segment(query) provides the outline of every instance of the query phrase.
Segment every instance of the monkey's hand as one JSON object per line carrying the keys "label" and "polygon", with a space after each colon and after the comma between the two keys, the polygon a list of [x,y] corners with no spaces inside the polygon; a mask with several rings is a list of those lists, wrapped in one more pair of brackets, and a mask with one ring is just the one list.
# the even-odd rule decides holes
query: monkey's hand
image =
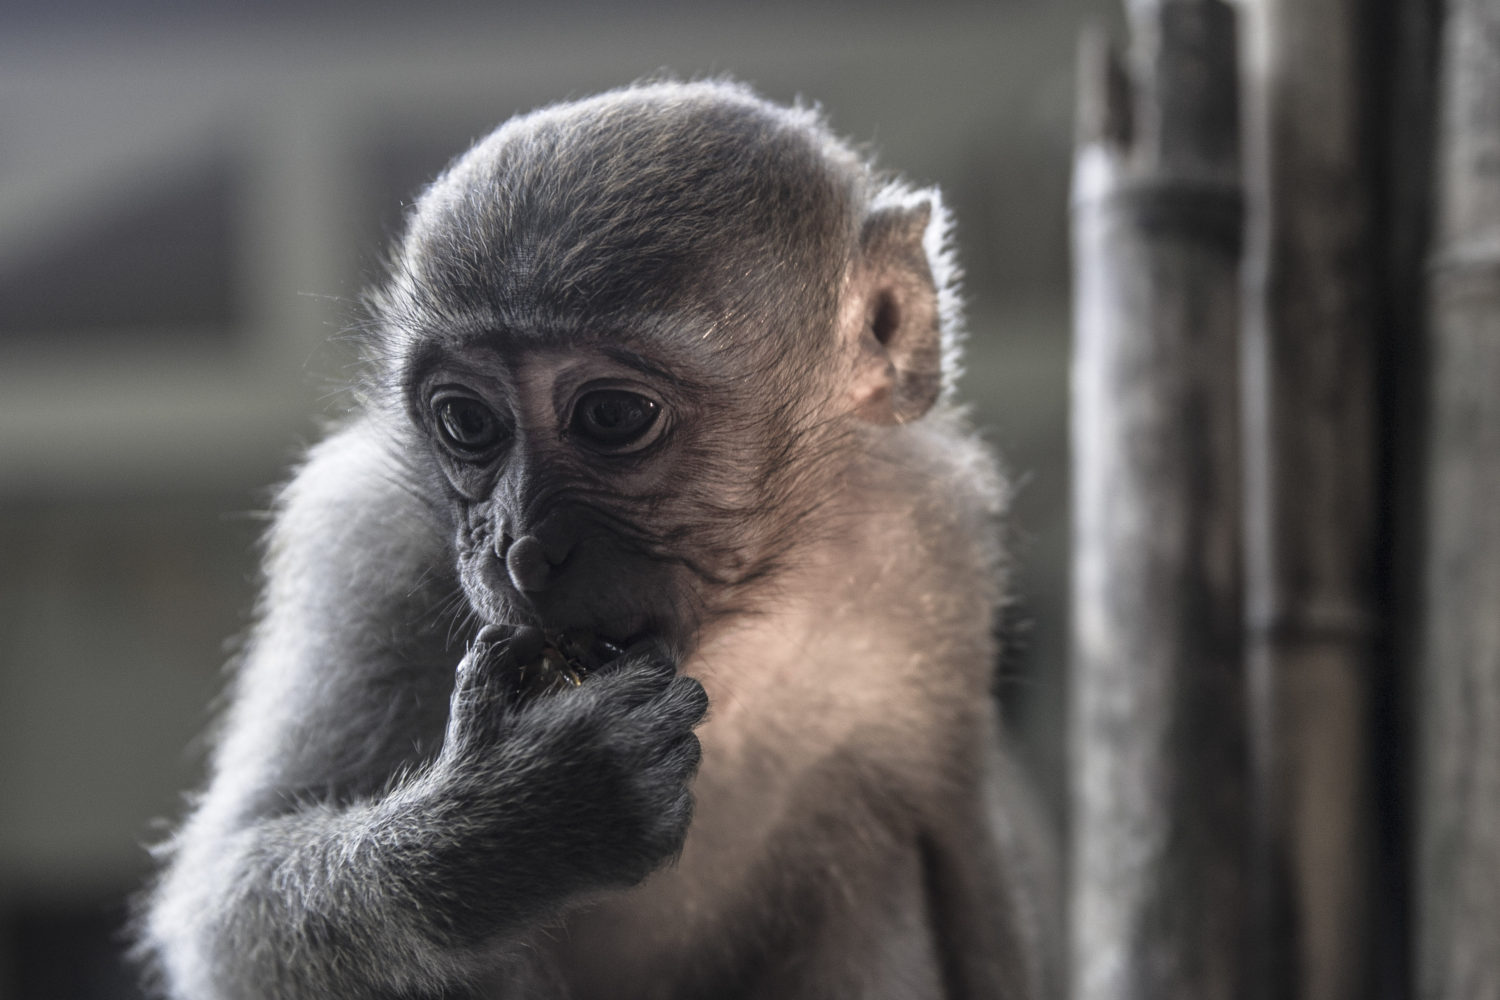
{"label": "monkey's hand", "polygon": [[485,935],[537,920],[582,893],[636,884],[681,850],[693,809],[690,785],[702,753],[693,729],[705,716],[708,699],[697,680],[677,674],[675,663],[661,644],[641,642],[574,685],[533,697],[517,691],[516,676],[534,652],[529,636],[501,637],[487,628],[459,665],[443,747],[422,785],[430,843],[413,845],[424,857],[417,864],[435,878],[430,886],[412,886],[430,912],[445,913],[444,923],[463,934]]}

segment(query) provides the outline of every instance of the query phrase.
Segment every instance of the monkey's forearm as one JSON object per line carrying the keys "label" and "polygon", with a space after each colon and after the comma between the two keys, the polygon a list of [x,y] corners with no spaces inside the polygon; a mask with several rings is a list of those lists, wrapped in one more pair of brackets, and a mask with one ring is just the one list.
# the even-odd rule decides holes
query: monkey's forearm
{"label": "monkey's forearm", "polygon": [[504,960],[521,937],[584,892],[635,884],[681,847],[691,810],[690,782],[700,752],[692,731],[707,709],[703,689],[654,648],[642,647],[576,688],[516,703],[506,693],[513,666],[500,645],[474,644],[459,668],[442,750],[431,762],[385,795],[344,805],[317,803],[243,822],[220,818],[244,813],[232,780],[222,779],[182,835],[150,916],[149,937],[176,996],[199,998],[274,996],[279,998],[449,995]]}
{"label": "monkey's forearm", "polygon": [[[440,825],[462,805],[422,782],[381,801],[342,808],[315,806],[256,822],[230,833],[190,826],[179,840],[174,861],[158,891],[149,919],[158,957],[171,995],[198,999],[239,997],[328,998],[448,994],[504,955],[507,931],[525,927],[558,900],[524,889],[533,879],[517,879],[514,891],[506,891],[499,871],[485,881],[499,892],[482,907],[463,905],[453,858],[472,846]],[[518,859],[530,855],[521,832],[491,818],[485,825],[490,850],[512,847]],[[463,927],[465,918],[483,922],[484,927]]]}

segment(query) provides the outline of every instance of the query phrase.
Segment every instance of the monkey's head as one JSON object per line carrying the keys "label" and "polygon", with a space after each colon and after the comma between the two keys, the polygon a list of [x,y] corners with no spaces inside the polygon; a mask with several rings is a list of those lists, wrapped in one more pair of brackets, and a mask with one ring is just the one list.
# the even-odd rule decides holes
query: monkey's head
{"label": "monkey's head", "polygon": [[943,361],[953,339],[951,272],[941,249],[947,221],[933,191],[917,193],[878,175],[807,110],[778,108],[733,85],[661,83],[612,93],[513,119],[461,157],[418,199],[386,287],[374,297],[372,405],[401,415],[407,447],[454,532],[460,580],[475,611],[490,622],[593,631],[618,643],[649,632],[687,647],[706,618],[751,607],[808,545],[838,534],[840,519],[859,513],[850,473],[878,438],[921,416],[948,391]]}

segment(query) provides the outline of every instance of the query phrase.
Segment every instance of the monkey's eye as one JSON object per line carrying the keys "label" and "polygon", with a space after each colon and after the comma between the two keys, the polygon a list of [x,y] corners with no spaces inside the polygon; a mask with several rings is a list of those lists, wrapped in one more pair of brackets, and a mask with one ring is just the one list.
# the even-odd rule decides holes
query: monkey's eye
{"label": "monkey's eye", "polygon": [[435,426],[444,445],[460,458],[472,460],[486,457],[504,438],[504,427],[500,420],[486,404],[472,396],[454,393],[436,396],[432,403]]}
{"label": "monkey's eye", "polygon": [[570,429],[594,445],[606,449],[617,450],[633,445],[641,446],[648,442],[648,434],[656,424],[660,413],[660,406],[655,401],[635,393],[618,389],[602,389],[587,393],[578,400],[573,413]]}

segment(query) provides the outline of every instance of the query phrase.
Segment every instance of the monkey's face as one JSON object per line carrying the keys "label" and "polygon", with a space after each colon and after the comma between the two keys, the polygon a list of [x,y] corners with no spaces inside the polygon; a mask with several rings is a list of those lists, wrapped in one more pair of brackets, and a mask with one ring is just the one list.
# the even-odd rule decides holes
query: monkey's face
{"label": "monkey's face", "polygon": [[722,610],[738,584],[764,571],[776,544],[766,529],[779,476],[793,473],[772,454],[786,445],[790,430],[767,435],[768,412],[765,394],[704,385],[681,358],[666,358],[640,343],[598,342],[559,344],[532,338],[490,336],[437,348],[410,379],[410,410],[422,429],[453,508],[459,578],[473,609],[489,623],[536,626],[548,631],[587,630],[619,646],[648,633],[687,648],[705,616]]}
{"label": "monkey's face", "polygon": [[649,631],[689,647],[700,624],[774,598],[778,574],[857,508],[845,470],[857,453],[855,419],[890,425],[916,418],[935,397],[940,380],[937,296],[922,241],[930,214],[927,204],[896,205],[860,216],[873,182],[854,156],[820,134],[805,115],[770,111],[760,102],[672,91],[604,99],[516,120],[476,146],[421,196],[386,288],[376,297],[380,393],[398,385],[452,506],[459,574],[472,607],[489,622],[592,631],[615,643]]}

